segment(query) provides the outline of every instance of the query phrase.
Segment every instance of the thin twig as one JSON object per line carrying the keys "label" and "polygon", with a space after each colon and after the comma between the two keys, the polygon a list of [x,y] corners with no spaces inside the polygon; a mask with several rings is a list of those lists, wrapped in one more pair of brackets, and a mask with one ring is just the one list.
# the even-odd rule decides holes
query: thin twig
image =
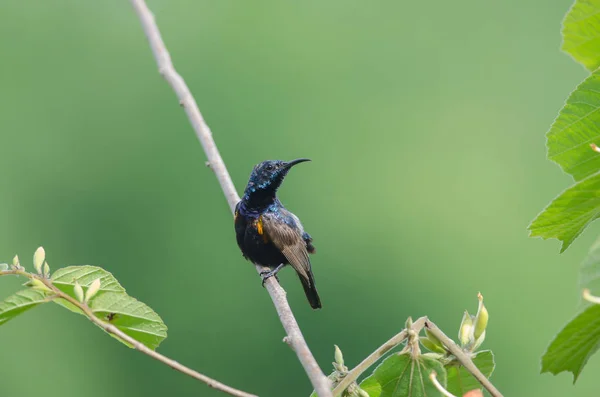
{"label": "thin twig", "polygon": [[[174,67],[153,15],[143,0],[130,0],[141,22],[145,34],[149,42],[160,73],[165,79],[175,92],[188,117],[208,159],[208,164],[215,173],[232,213],[240,199],[218,150],[209,128],[204,120],[195,100],[182,77],[178,74]],[[330,382],[319,367],[308,347],[287,301],[285,292],[273,276],[264,283],[272,299],[288,338],[288,342],[297,355],[319,397],[331,397]],[[257,272],[263,271],[261,267],[257,265]]]}
{"label": "thin twig", "polygon": [[477,380],[493,397],[503,397],[501,393],[496,388],[480,370],[476,366],[468,355],[451,339],[440,330],[434,323],[427,319],[425,326],[435,337],[437,337],[448,350]]}
{"label": "thin twig", "polygon": [[[345,390],[365,371],[389,351],[404,341],[408,335],[407,328],[398,333],[382,345],[367,357],[359,364],[350,371],[348,373],[334,389],[332,393],[334,397],[339,396]],[[422,317],[413,322],[412,328],[415,332],[419,333],[426,323],[427,319],[426,317]]]}
{"label": "thin twig", "polygon": [[19,269],[15,270],[0,271],[0,276],[5,275],[21,275],[31,279],[36,279],[40,281],[54,293],[51,299],[60,298],[66,300],[77,307],[94,323],[102,328],[107,332],[117,337],[132,346],[137,350],[161,362],[182,373],[205,383],[209,386],[213,388],[237,397],[258,397],[258,396],[233,388],[198,372],[187,367],[149,348],[140,342],[127,335],[115,326],[98,318],[85,302],[80,302],[59,289],[49,279]]}

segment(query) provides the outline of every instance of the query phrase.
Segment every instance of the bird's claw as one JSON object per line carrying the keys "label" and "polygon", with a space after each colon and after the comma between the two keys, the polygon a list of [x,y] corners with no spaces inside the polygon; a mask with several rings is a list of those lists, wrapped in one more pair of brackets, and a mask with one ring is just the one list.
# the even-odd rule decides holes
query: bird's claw
{"label": "bird's claw", "polygon": [[275,269],[267,271],[262,271],[259,273],[262,279],[262,286],[264,287],[266,280],[271,277],[275,277],[278,282],[279,282],[279,277],[278,279],[277,274],[281,269],[284,265],[285,264],[280,264],[280,265],[275,268]]}
{"label": "bird's claw", "polygon": [[262,285],[264,288],[266,280],[271,277],[275,277],[279,282],[279,280],[276,274],[272,271],[264,271],[260,273],[260,275],[262,279]]}

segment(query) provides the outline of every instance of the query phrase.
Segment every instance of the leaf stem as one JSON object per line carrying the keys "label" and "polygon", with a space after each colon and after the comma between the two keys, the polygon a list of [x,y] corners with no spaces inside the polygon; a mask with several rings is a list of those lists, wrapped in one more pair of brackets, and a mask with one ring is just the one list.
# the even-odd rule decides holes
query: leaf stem
{"label": "leaf stem", "polygon": [[451,339],[440,330],[434,323],[427,319],[424,326],[429,330],[429,332],[439,339],[442,343],[456,358],[477,380],[491,395],[493,397],[503,397],[502,395],[483,373],[476,366],[468,355]]}
{"label": "leaf stem", "polygon": [[591,303],[598,304],[600,304],[600,297],[592,295],[589,289],[585,288],[584,290],[583,288],[582,295],[583,299]]}
{"label": "leaf stem", "polygon": [[435,371],[432,371],[429,377],[432,382],[436,388],[441,393],[446,397],[457,397],[451,393],[443,387],[443,386],[437,379],[437,375]]}
{"label": "leaf stem", "polygon": [[[218,150],[211,131],[205,121],[192,94],[184,80],[174,67],[153,15],[147,6],[144,0],[130,0],[140,20],[144,32],[148,40],[160,73],[177,95],[180,104],[184,109],[208,159],[207,165],[214,171],[232,213],[240,199],[230,177],[224,162]],[[286,340],[298,357],[319,397],[332,397],[329,380],[323,373],[307,345],[287,300],[285,292],[279,284],[275,277],[270,277],[265,283],[266,288],[270,295],[287,335]],[[263,269],[257,265],[256,270],[260,273]]]}
{"label": "leaf stem", "polygon": [[[359,376],[389,351],[404,341],[408,336],[408,330],[405,329],[391,338],[367,357],[347,374],[332,391],[334,397],[341,395],[343,391],[347,389]],[[427,317],[422,317],[413,322],[412,326],[412,330],[418,333],[423,329],[427,320]]]}
{"label": "leaf stem", "polygon": [[115,326],[98,318],[87,304],[79,301],[57,288],[50,279],[42,276],[27,272],[21,268],[2,271],[0,271],[0,276],[9,275],[20,275],[28,278],[32,280],[38,280],[42,283],[55,294],[52,298],[61,298],[69,302],[77,307],[95,324],[102,328],[107,332],[117,337],[132,346],[137,350],[163,363],[180,372],[205,383],[211,387],[237,397],[257,397],[257,396],[231,387],[187,367],[149,348],[140,342],[134,339],[120,330]]}

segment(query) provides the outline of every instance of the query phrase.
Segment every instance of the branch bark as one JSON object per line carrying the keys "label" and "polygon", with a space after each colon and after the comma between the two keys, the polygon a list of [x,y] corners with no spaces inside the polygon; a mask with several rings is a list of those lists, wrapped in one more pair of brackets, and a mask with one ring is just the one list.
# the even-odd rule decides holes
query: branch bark
{"label": "branch bark", "polygon": [[[400,344],[408,337],[408,332],[406,328],[394,336],[382,345],[351,370],[338,384],[334,389],[332,393],[334,397],[339,396],[345,390],[365,371],[372,366],[372,365],[389,351]],[[413,322],[412,329],[419,334],[428,318],[422,317]]]}
{"label": "branch bark", "polygon": [[493,397],[503,397],[501,393],[496,388],[480,370],[476,366],[468,355],[450,338],[441,331],[434,323],[427,319],[424,326],[436,337],[440,340],[443,344],[456,358],[477,380],[491,395]]}
{"label": "branch bark", "polygon": [[[184,109],[208,159],[208,164],[215,173],[232,213],[237,203],[240,199],[235,188],[213,138],[212,133],[205,121],[194,98],[184,80],[175,69],[154,18],[144,0],[130,0],[140,20],[145,34],[148,40],[158,67],[159,72],[175,92],[181,105]],[[329,380],[321,370],[306,343],[287,300],[285,292],[273,276],[266,281],[265,286],[271,297],[283,326],[287,334],[286,340],[297,355],[319,397],[332,397]],[[263,271],[262,267],[257,266],[257,272]]]}
{"label": "branch bark", "polygon": [[80,302],[59,289],[47,278],[24,271],[22,267],[21,268],[12,270],[0,271],[0,276],[7,275],[20,275],[32,280],[38,280],[54,293],[50,299],[62,298],[77,307],[94,323],[102,328],[107,332],[126,342],[137,350],[157,360],[182,373],[205,383],[210,387],[221,391],[236,397],[258,397],[258,396],[233,388],[183,365],[149,348],[140,342],[134,339],[120,330],[115,326],[98,318],[85,302]]}

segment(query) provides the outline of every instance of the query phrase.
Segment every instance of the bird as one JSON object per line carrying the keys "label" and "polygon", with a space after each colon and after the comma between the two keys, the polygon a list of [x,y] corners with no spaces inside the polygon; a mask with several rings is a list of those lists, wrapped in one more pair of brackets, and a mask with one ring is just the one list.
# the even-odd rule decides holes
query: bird
{"label": "bird", "polygon": [[317,309],[322,307],[320,298],[316,288],[309,255],[315,253],[312,237],[305,231],[298,217],[285,208],[277,196],[277,192],[287,174],[293,166],[311,160],[304,157],[290,161],[272,160],[264,161],[254,166],[242,198],[236,205],[234,215],[235,230],[237,243],[244,257],[253,263],[270,269],[261,273],[263,286],[267,279],[276,275],[286,264],[290,264],[297,274],[300,280],[307,298],[312,308]]}

